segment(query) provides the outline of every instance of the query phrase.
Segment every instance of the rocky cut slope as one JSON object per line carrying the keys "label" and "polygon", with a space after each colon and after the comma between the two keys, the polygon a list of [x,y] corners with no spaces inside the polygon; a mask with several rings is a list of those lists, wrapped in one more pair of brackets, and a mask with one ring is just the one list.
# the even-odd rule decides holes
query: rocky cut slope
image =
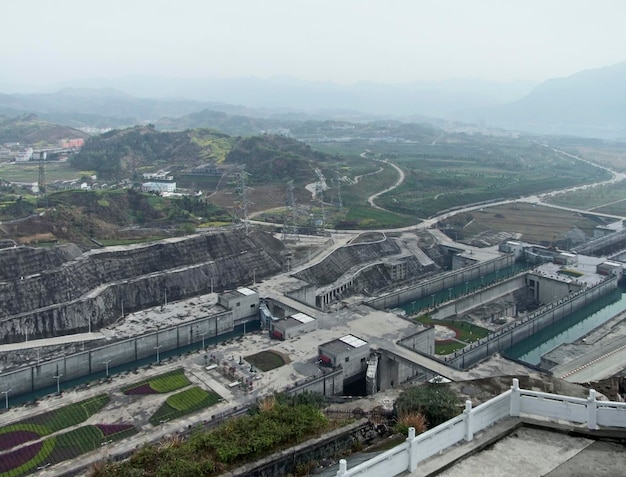
{"label": "rocky cut slope", "polygon": [[44,251],[27,247],[10,248],[0,251],[0,342],[13,342],[31,338],[49,337],[100,328],[112,322],[121,315],[122,303],[125,311],[129,312],[160,304],[165,292],[171,301],[205,293],[235,288],[252,282],[254,275],[259,279],[280,272],[283,266],[283,244],[267,233],[255,231],[247,235],[242,231],[226,231],[168,240],[150,244],[95,250],[78,254],[78,247],[66,246]]}

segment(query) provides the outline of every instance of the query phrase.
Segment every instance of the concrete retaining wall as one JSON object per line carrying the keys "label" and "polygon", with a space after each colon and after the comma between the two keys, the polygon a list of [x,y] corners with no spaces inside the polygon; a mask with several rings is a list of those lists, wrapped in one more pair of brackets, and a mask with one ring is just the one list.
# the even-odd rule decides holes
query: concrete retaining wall
{"label": "concrete retaining wall", "polygon": [[367,304],[377,309],[386,309],[398,307],[408,302],[416,300],[425,296],[428,296],[454,286],[462,284],[470,280],[476,279],[486,274],[494,272],[512,265],[516,262],[513,254],[507,254],[489,261],[480,263],[463,269],[446,273],[437,277],[399,291],[395,291],[372,300]]}
{"label": "concrete retaining wall", "polygon": [[439,306],[436,310],[431,312],[430,315],[433,319],[446,319],[456,315],[460,315],[472,309],[479,307],[484,303],[488,303],[504,295],[508,294],[525,287],[525,274],[521,274],[511,279],[503,281],[475,292],[472,292],[463,297]]}
{"label": "concrete retaining wall", "polygon": [[458,369],[466,369],[483,359],[495,353],[507,349],[587,305],[617,288],[618,277],[609,277],[604,281],[593,286],[583,289],[544,307],[510,324],[480,340],[454,353],[443,358],[446,363]]}
{"label": "concrete retaining wall", "polygon": [[109,369],[146,358],[156,363],[157,345],[159,354],[203,341],[202,332],[206,341],[234,330],[233,312],[227,311],[221,314],[209,316],[154,332],[146,333],[140,336],[64,357],[43,362],[0,375],[0,389],[12,389],[12,397],[50,388],[50,392],[56,392],[57,380],[54,376],[61,376],[59,381],[61,390],[64,382],[97,374],[95,379],[104,377],[108,362]]}

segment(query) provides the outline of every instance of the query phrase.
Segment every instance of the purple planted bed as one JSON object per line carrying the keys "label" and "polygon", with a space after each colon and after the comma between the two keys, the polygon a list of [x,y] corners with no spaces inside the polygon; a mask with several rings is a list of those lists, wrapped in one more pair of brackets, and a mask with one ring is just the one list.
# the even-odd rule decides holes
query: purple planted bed
{"label": "purple planted bed", "polygon": [[38,442],[21,448],[3,455],[0,459],[0,474],[17,468],[28,462],[36,456],[42,448],[43,442]]}
{"label": "purple planted bed", "polygon": [[140,395],[155,394],[159,394],[150,386],[149,382],[144,384],[136,386],[125,391],[124,390],[124,394],[129,395]]}
{"label": "purple planted bed", "polygon": [[23,430],[17,430],[9,432],[0,434],[0,451],[6,450],[22,444],[29,441],[35,440],[40,438],[40,435],[35,432]]}

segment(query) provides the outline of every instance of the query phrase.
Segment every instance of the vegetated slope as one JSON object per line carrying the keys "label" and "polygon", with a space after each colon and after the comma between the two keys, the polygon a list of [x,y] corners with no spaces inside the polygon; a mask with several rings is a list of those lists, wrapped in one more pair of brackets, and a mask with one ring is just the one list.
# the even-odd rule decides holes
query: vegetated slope
{"label": "vegetated slope", "polygon": [[207,162],[216,163],[223,161],[225,155],[231,148],[232,139],[219,132],[203,129],[174,132],[159,132],[152,126],[138,126],[128,129],[111,131],[89,139],[78,154],[71,157],[71,165],[78,169],[95,171],[104,178],[121,179],[130,177],[137,178],[142,169],[147,166],[158,167],[174,167],[183,168],[197,166]]}
{"label": "vegetated slope", "polygon": [[314,177],[311,168],[322,162],[330,159],[329,155],[313,150],[308,144],[282,136],[265,135],[239,139],[227,157],[227,162],[244,165],[246,171],[254,176],[254,181],[265,181],[296,180]]}
{"label": "vegetated slope", "polygon": [[6,117],[0,116],[0,143],[11,142],[17,142],[27,144],[45,143],[46,144],[56,144],[59,140],[69,138],[87,138],[89,135],[79,130],[41,120],[35,114],[27,114],[22,116],[12,117]]}
{"label": "vegetated slope", "polygon": [[271,119],[228,114],[224,112],[206,109],[201,111],[192,113],[178,118],[162,118],[154,122],[156,126],[160,130],[168,130],[173,131],[200,128],[205,128],[216,129],[230,135],[245,136],[260,134],[268,130],[287,127],[288,121],[280,121]]}
{"label": "vegetated slope", "polygon": [[121,130],[114,130],[89,139],[79,153],[71,157],[72,166],[81,170],[93,170],[104,179],[121,179],[126,178],[139,179],[142,171],[153,171],[159,168],[167,168],[175,173],[201,166],[212,166],[217,167],[224,163],[245,167],[246,171],[254,175],[256,180],[268,180],[297,179],[304,176],[311,176],[311,165],[330,157],[322,153],[314,151],[307,145],[294,139],[280,136],[265,135],[246,138],[231,137],[214,130],[204,129],[189,130],[178,132],[159,132],[152,126],[138,127]]}
{"label": "vegetated slope", "polygon": [[89,239],[103,240],[125,238],[132,239],[155,235],[162,236],[175,235],[192,231],[202,222],[231,222],[227,212],[200,197],[178,197],[167,198],[139,192],[133,189],[118,189],[116,190],[86,191],[75,190],[53,193],[48,196],[49,210],[43,215],[33,215],[26,219],[4,223],[0,229],[0,238],[11,238],[23,243],[38,241],[62,240],[75,242],[88,246],[93,246]]}

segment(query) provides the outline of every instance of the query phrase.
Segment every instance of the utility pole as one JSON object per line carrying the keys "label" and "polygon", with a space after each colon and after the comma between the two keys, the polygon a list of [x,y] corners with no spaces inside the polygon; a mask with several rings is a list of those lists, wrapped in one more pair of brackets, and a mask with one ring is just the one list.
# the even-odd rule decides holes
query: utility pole
{"label": "utility pole", "polygon": [[57,394],[60,395],[60,378],[64,375],[62,374],[58,374],[52,377],[57,380]]}
{"label": "utility pole", "polygon": [[109,364],[112,360],[110,359],[102,363],[105,364],[106,374],[106,378],[109,378]]}
{"label": "utility pole", "polygon": [[13,389],[9,389],[5,391],[3,391],[0,393],[5,394],[5,406],[8,411],[9,407],[9,394],[12,390]]}

